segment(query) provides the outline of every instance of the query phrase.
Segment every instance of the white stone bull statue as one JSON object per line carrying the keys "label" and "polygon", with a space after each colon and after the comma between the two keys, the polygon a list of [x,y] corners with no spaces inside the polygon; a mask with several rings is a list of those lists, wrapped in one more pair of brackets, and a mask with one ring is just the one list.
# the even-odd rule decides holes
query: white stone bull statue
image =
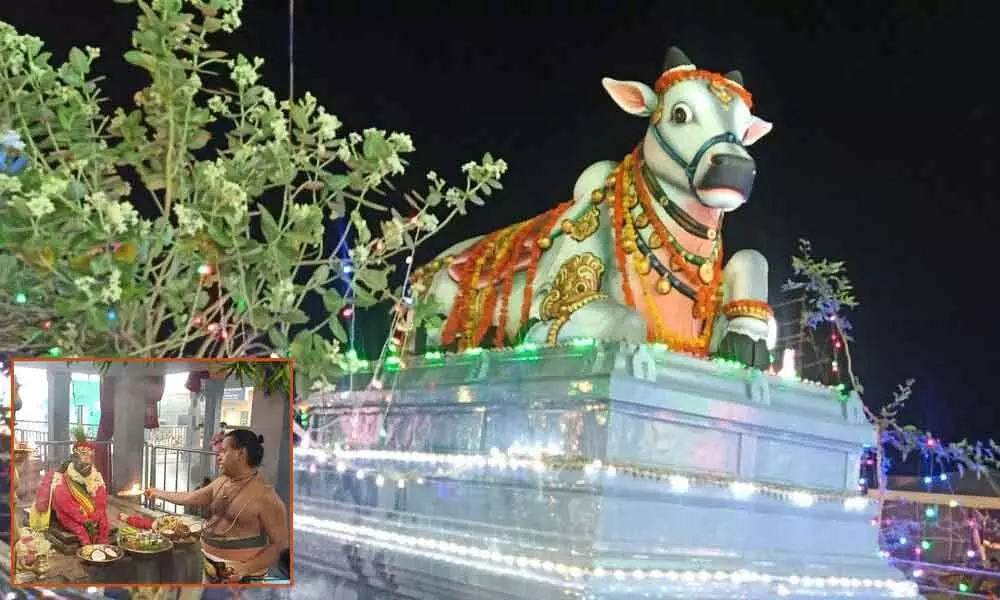
{"label": "white stone bull statue", "polygon": [[[747,202],[757,169],[746,149],[770,131],[773,125],[751,114],[752,101],[738,70],[723,75],[696,68],[680,49],[668,50],[664,70],[653,89],[641,83],[604,78],[603,85],[614,101],[629,114],[651,118],[648,131],[636,149],[621,162],[603,161],[591,165],[577,179],[572,200],[527,221],[456,244],[434,260],[415,271],[412,283],[416,303],[432,303],[423,308],[447,316],[443,326],[427,330],[427,346],[454,346],[461,349],[482,345],[484,338],[498,346],[521,343],[554,344],[582,337],[638,343],[663,343],[675,351],[729,358],[762,370],[770,365],[769,351],[774,346],[776,329],[768,297],[768,264],[758,251],[740,250],[723,265],[721,229],[723,216]],[[410,335],[412,320],[404,322],[403,330]]]}

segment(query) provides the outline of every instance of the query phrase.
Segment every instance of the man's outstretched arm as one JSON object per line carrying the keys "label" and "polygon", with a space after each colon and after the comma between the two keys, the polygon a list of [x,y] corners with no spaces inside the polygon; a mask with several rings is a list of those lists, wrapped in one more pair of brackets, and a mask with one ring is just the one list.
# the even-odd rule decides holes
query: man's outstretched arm
{"label": "man's outstretched arm", "polygon": [[215,491],[219,485],[220,479],[218,478],[209,485],[191,492],[169,492],[153,489],[146,490],[147,497],[154,499],[160,499],[176,505],[187,506],[205,506],[210,505],[215,495]]}

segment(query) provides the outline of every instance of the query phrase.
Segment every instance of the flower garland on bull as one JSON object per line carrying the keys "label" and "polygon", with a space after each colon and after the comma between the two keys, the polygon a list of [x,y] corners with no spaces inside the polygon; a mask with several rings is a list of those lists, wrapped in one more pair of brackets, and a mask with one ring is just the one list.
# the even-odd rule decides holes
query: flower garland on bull
{"label": "flower garland on bull", "polygon": [[77,538],[82,545],[109,543],[110,524],[107,512],[107,494],[106,485],[101,474],[94,466],[94,445],[87,440],[82,428],[77,428],[74,432],[76,440],[72,447],[71,456],[58,468],[46,474],[40,485],[29,515],[29,527],[36,532],[50,529],[52,513],[54,510],[57,523]]}
{"label": "flower garland on bull", "polygon": [[[774,316],[767,302],[741,298],[723,305],[723,255],[721,237],[722,211],[694,217],[670,199],[644,159],[641,142],[608,176],[603,187],[591,192],[591,205],[569,202],[536,217],[489,234],[460,253],[442,257],[414,272],[414,290],[418,295],[429,288],[432,279],[446,265],[460,289],[440,336],[445,346],[456,342],[459,350],[480,345],[489,327],[496,325],[495,347],[505,345],[514,275],[527,270],[521,309],[520,332],[526,331],[533,295],[534,276],[541,256],[561,234],[580,242],[595,233],[605,221],[612,232],[614,257],[620,277],[622,304],[639,311],[647,323],[647,342],[665,344],[672,350],[706,357],[718,313],[728,318],[747,317],[766,321]],[[541,305],[539,317],[552,322],[545,342],[553,345],[571,313],[590,302],[608,297],[601,290],[601,278],[605,267],[598,257],[588,253],[571,257],[560,268]],[[687,66],[667,69],[654,86],[660,102],[669,87],[683,81],[700,80],[727,109],[737,96],[750,108],[753,99],[740,82],[731,77]],[[661,316],[665,312],[676,313],[678,294],[689,302],[693,335],[670,329]],[[684,167],[695,166],[707,146],[721,141],[739,143],[733,134],[727,133],[706,141],[690,163],[677,157],[664,140],[672,158]],[[657,212],[658,204],[668,220],[700,250],[691,252]],[[651,129],[656,131],[663,116],[662,104],[651,113]],[[675,305],[664,310],[664,296]],[[707,253],[702,242],[710,243]]]}

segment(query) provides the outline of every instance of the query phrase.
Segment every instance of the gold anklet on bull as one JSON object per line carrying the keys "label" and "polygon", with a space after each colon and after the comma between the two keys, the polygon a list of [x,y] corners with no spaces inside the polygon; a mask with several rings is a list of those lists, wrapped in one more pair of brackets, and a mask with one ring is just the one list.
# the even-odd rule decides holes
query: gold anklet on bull
{"label": "gold anklet on bull", "polygon": [[719,352],[757,368],[767,368],[769,360],[760,346],[773,338],[773,312],[767,304],[767,263],[759,253],[745,249],[723,261],[722,223],[724,215],[747,202],[757,169],[746,148],[771,131],[771,124],[751,114],[752,99],[738,70],[722,74],[696,68],[679,50],[670,49],[662,74],[652,87],[633,81],[603,80],[604,88],[626,113],[649,118],[647,132],[637,148],[618,163],[597,162],[578,177],[573,199],[531,219],[457,245],[414,274],[415,300],[443,306],[446,318],[440,330],[427,330],[428,343],[461,349],[479,346],[492,328],[496,347],[516,343],[557,344],[578,337],[666,344],[671,350],[705,356]]}

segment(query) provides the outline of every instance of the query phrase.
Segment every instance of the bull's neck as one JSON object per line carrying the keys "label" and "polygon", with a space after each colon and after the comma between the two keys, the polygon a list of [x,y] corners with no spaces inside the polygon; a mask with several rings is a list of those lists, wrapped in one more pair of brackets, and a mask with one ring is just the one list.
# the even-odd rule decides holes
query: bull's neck
{"label": "bull's neck", "polygon": [[[707,256],[721,236],[719,231],[723,214],[721,210],[708,207],[701,203],[689,189],[684,189],[654,174],[661,170],[661,165],[653,164],[650,175],[653,181],[647,182],[641,176],[636,178],[635,186],[644,186],[652,199],[656,217],[660,220],[681,246],[690,252],[703,256]],[[693,228],[703,232],[712,231],[714,235],[707,237],[692,232]],[[643,162],[648,153],[640,151],[639,158]],[[668,210],[667,203],[673,204],[674,208]],[[691,227],[693,223],[700,227]]]}

